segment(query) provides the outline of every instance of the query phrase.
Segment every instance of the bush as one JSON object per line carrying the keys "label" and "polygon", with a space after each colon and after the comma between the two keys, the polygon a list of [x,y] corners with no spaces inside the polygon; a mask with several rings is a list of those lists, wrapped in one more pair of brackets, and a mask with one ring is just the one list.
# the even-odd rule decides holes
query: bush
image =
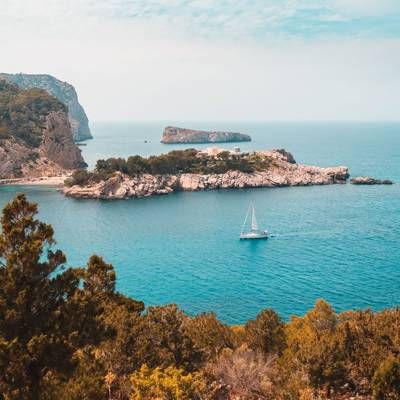
{"label": "bush", "polygon": [[74,171],[70,179],[68,184],[72,186],[73,185],[85,186],[89,183],[91,178],[92,178],[92,174],[87,171],[88,170],[83,169],[79,169]]}
{"label": "bush", "polygon": [[212,378],[230,388],[230,393],[238,398],[249,399],[275,399],[273,392],[271,376],[274,366],[275,358],[267,358],[261,353],[243,347],[235,351],[227,350],[222,353],[215,362],[208,365],[207,372]]}
{"label": "bush", "polygon": [[151,369],[144,364],[140,370],[131,375],[132,393],[130,400],[192,400],[201,399],[206,386],[205,381],[202,374],[198,373],[186,373],[181,369],[173,367]]}
{"label": "bush", "polygon": [[248,321],[245,326],[245,340],[249,347],[254,350],[258,350],[265,354],[272,353],[276,353],[280,354],[283,350],[285,346],[285,339],[284,326],[283,322],[277,313],[270,309],[263,310],[254,320]]}
{"label": "bush", "polygon": [[234,349],[234,335],[231,329],[226,325],[218,321],[214,313],[203,313],[191,318],[187,318],[184,324],[185,330],[192,340],[196,348],[199,349],[207,360],[215,359],[223,349],[227,348]]}

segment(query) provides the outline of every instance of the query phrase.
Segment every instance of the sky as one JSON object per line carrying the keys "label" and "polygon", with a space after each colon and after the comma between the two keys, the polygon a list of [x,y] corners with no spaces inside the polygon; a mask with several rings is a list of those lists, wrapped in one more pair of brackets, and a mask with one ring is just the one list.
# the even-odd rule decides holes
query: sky
{"label": "sky", "polygon": [[400,0],[34,0],[0,0],[0,72],[48,73],[74,85],[90,120],[265,120],[296,121],[399,120],[400,90]]}

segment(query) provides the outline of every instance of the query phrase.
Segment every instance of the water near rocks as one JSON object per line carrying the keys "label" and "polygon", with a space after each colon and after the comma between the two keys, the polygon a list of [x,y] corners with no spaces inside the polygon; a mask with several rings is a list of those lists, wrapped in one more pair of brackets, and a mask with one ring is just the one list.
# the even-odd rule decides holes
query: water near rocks
{"label": "water near rocks", "polygon": [[[41,218],[54,225],[59,246],[67,253],[69,265],[83,265],[92,253],[98,253],[114,264],[118,278],[118,290],[150,304],[178,303],[186,312],[215,311],[221,319],[229,323],[240,323],[255,316],[261,308],[272,307],[287,319],[291,314],[301,314],[311,307],[317,298],[323,297],[332,303],[337,310],[370,307],[376,310],[400,304],[400,185],[386,186],[356,186],[348,184],[332,186],[177,193],[168,196],[122,201],[75,200],[63,197],[52,188],[34,187],[0,187],[0,207],[22,190],[30,199],[39,203]],[[94,124],[92,130],[95,137],[83,150],[86,160],[91,164],[100,157],[125,156],[138,153],[148,155],[191,146],[159,144],[163,126],[172,124],[192,128],[236,131],[250,134],[254,141],[238,145],[243,149],[285,148],[293,153],[299,162],[324,166],[347,165],[353,176],[366,175],[400,181],[400,124],[390,123],[363,124],[353,123],[312,124],[256,123],[167,123],[110,123]],[[240,242],[238,236],[250,200],[255,202],[259,224],[276,236],[265,242]],[[223,144],[228,149],[236,144]]]}

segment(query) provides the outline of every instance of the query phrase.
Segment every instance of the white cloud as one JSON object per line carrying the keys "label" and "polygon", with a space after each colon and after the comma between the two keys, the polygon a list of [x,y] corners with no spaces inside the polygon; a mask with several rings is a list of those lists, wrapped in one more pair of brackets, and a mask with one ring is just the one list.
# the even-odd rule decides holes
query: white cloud
{"label": "white cloud", "polygon": [[[6,10],[9,15],[0,14],[0,46],[2,50],[1,69],[6,72],[49,73],[74,84],[91,119],[154,119],[184,120],[191,119],[243,119],[314,120],[329,119],[398,119],[398,107],[400,100],[400,40],[368,39],[355,40],[351,39],[322,40],[307,42],[292,39],[254,40],[246,36],[233,40],[216,36],[211,40],[177,32],[171,28],[175,19],[166,22],[111,18],[93,12],[94,1],[52,2],[54,8],[47,8],[48,0],[36,0],[35,5],[23,10],[21,0],[0,0],[1,10]],[[298,2],[294,1],[274,14],[274,9],[264,8],[270,24],[278,24],[290,15]],[[249,19],[230,17],[223,22],[228,29],[245,31]],[[190,28],[194,18],[185,15],[185,23]],[[205,16],[200,13],[198,25]],[[252,17],[254,10],[247,10]],[[147,7],[154,7],[154,1]],[[267,17],[260,15],[260,21]],[[176,0],[180,5],[183,0]]]}
{"label": "white cloud", "polygon": [[393,13],[400,13],[400,0],[332,0],[331,4],[332,8],[347,15],[351,15],[355,17],[374,16],[376,17],[381,16],[389,15]]}

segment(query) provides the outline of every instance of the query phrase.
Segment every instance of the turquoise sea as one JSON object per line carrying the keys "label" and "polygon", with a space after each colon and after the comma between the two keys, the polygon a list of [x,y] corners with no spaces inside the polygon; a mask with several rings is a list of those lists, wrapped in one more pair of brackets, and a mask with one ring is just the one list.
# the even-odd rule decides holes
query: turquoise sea
{"label": "turquoise sea", "polygon": [[[21,190],[40,205],[40,217],[54,226],[59,247],[67,253],[69,266],[83,265],[92,253],[100,254],[115,266],[118,278],[117,289],[127,295],[146,301],[146,305],[176,303],[187,312],[215,311],[222,320],[229,323],[241,323],[254,316],[264,307],[272,307],[287,319],[293,314],[302,314],[311,307],[318,298],[325,298],[338,310],[370,307],[375,310],[400,305],[400,185],[386,186],[357,186],[347,185],[271,189],[229,190],[179,194],[136,200],[112,201],[77,200],[65,198],[52,187],[0,187],[0,208]],[[151,123],[94,123],[91,128],[95,138],[82,148],[86,160],[92,165],[99,158],[137,154],[150,155],[183,147],[159,144],[162,128],[168,124],[203,129],[234,130],[252,135],[253,142],[238,144],[243,149],[284,148],[292,152],[298,162],[324,166],[347,165],[352,175],[370,175],[400,182],[400,123],[336,123],[168,122],[163,121]],[[276,235],[271,240],[259,242],[240,242],[238,236],[250,200],[255,202],[260,225]]]}

